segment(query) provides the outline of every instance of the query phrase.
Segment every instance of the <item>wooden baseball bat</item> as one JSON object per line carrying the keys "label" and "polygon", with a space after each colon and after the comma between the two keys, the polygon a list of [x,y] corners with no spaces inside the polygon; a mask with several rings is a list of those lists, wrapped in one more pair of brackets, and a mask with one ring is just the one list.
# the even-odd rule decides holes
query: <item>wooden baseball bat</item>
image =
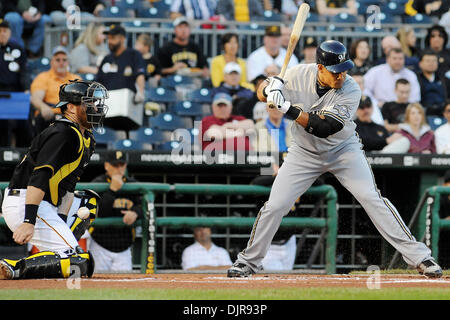
{"label": "wooden baseball bat", "polygon": [[[299,39],[309,12],[310,8],[309,4],[303,3],[299,8],[293,27],[292,32],[290,36],[290,39],[281,71],[278,77],[282,79],[284,78],[289,62],[297,45]],[[273,108],[274,106],[269,104],[269,107]]]}

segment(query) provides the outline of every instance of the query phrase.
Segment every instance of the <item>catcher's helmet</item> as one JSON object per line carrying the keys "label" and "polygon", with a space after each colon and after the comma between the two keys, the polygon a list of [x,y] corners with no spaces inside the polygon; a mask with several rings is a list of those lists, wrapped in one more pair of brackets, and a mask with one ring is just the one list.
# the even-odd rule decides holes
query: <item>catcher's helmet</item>
{"label": "catcher's helmet", "polygon": [[101,127],[104,118],[107,112],[108,108],[105,104],[105,101],[108,97],[108,93],[105,87],[99,83],[94,81],[74,80],[70,80],[69,82],[60,86],[59,95],[60,101],[54,108],[64,108],[69,103],[80,106],[81,105],[86,106],[87,121],[93,126],[97,126]]}
{"label": "catcher's helmet", "polygon": [[316,60],[317,64],[321,64],[326,67],[327,70],[333,73],[340,73],[348,70],[354,67],[354,63],[350,59],[346,48],[341,42],[334,40],[329,40],[321,43],[317,49],[316,56]]}

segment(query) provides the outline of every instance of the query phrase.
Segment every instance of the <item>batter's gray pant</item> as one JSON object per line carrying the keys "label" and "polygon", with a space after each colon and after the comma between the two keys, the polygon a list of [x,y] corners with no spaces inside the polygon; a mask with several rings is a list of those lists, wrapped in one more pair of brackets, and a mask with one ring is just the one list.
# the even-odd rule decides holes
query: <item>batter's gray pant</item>
{"label": "batter's gray pant", "polygon": [[431,257],[431,251],[425,244],[416,241],[395,208],[389,200],[381,196],[377,188],[371,168],[359,143],[351,142],[338,147],[335,150],[321,154],[316,154],[302,148],[294,143],[289,149],[288,155],[279,170],[271,190],[269,198],[256,217],[247,247],[238,255],[237,262],[246,264],[256,272],[261,270],[261,262],[269,248],[272,240],[281,223],[283,216],[287,215],[297,198],[307,191],[316,179],[325,172],[331,172],[348,191],[352,194],[365,210],[380,233],[391,245],[401,253],[406,263],[413,266],[417,266],[424,260]]}

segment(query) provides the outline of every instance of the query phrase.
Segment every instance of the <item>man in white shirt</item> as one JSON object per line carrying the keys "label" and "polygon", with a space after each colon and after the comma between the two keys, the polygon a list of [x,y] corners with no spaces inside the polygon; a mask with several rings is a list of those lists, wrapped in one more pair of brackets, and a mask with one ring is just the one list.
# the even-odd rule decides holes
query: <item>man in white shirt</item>
{"label": "man in white shirt", "polygon": [[388,53],[386,63],[371,68],[364,76],[364,95],[372,96],[377,102],[380,108],[383,104],[387,102],[396,100],[395,85],[396,80],[403,78],[409,81],[411,86],[411,90],[408,102],[412,103],[416,102],[420,102],[421,97],[420,90],[420,86],[416,74],[405,67],[405,56],[402,50],[398,48],[393,48]]}
{"label": "man in white shirt", "polygon": [[[251,53],[247,59],[247,79],[251,81],[258,76],[264,73],[265,68],[270,65],[275,64],[281,69],[287,51],[281,45],[281,30],[280,26],[270,26],[266,28],[264,38],[264,45]],[[288,66],[291,67],[298,64],[298,59],[294,54],[291,58]]]}
{"label": "man in white shirt", "polygon": [[444,117],[447,119],[447,123],[442,125],[435,130],[435,136],[436,150],[438,154],[450,154],[450,101],[447,101],[445,108],[443,112]]}
{"label": "man in white shirt", "polygon": [[185,248],[182,254],[182,270],[202,270],[225,269],[233,265],[228,252],[223,248],[216,246],[211,240],[211,228],[207,227],[196,227],[193,232],[195,241],[195,243]]}

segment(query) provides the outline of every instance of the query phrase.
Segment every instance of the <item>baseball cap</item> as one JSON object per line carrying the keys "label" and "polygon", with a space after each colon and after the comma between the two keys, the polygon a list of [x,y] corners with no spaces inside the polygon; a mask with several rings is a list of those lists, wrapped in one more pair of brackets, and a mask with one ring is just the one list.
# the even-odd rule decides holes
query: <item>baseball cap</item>
{"label": "baseball cap", "polygon": [[123,163],[127,163],[128,161],[128,154],[123,152],[124,151],[117,150],[115,151],[107,152],[105,161],[112,164]]}
{"label": "baseball cap", "polygon": [[218,94],[214,95],[213,101],[213,105],[217,105],[218,104],[223,103],[227,105],[232,105],[232,98],[229,94],[225,93],[216,93]]}
{"label": "baseball cap", "polygon": [[230,62],[226,64],[224,68],[224,72],[225,74],[229,74],[233,72],[237,72],[237,73],[241,74],[241,69],[238,63],[234,62]]}
{"label": "baseball cap", "polygon": [[189,25],[189,23],[186,17],[182,16],[181,16],[177,18],[173,21],[173,26],[176,27],[179,25],[184,23],[185,24]]}
{"label": "baseball cap", "polygon": [[67,49],[63,46],[57,46],[53,48],[52,52],[52,56],[56,55],[58,53],[63,53],[67,55],[69,54]]}
{"label": "baseball cap", "polygon": [[370,97],[362,95],[358,108],[360,109],[364,109],[367,108],[372,107],[372,102],[370,98]]}
{"label": "baseball cap", "polygon": [[268,36],[281,36],[281,30],[280,26],[277,26],[273,25],[275,26],[270,26],[266,27],[265,31],[265,35]]}
{"label": "baseball cap", "polygon": [[116,35],[120,34],[124,36],[126,35],[126,32],[124,28],[119,24],[111,24],[109,27],[109,29],[104,31],[103,34],[112,35]]}
{"label": "baseball cap", "polygon": [[306,37],[304,41],[304,48],[313,47],[314,47],[314,48],[318,46],[318,44],[315,38],[308,36],[310,37]]}
{"label": "baseball cap", "polygon": [[10,27],[8,21],[5,20],[0,18],[0,28],[7,28],[9,29]]}

